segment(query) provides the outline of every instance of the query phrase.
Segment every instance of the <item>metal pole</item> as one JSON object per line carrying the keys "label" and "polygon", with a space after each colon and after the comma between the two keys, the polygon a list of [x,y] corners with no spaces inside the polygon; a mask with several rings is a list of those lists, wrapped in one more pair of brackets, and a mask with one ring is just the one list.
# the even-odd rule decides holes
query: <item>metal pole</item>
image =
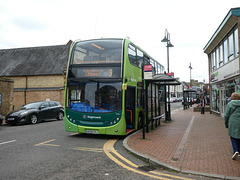
{"label": "metal pole", "polygon": [[[190,82],[189,86],[192,86],[191,79],[191,69],[192,71],[191,62],[189,66],[190,70]],[[190,106],[192,107],[192,91],[189,98],[190,99],[191,98]],[[190,87],[189,88],[190,90]],[[190,92],[189,91],[189,93],[190,93]]]}
{"label": "metal pole", "polygon": [[167,106],[167,86],[166,84],[164,88],[165,96],[165,121],[169,120],[168,119],[168,115]]}
{"label": "metal pole", "polygon": [[[165,31],[165,35],[164,40],[163,38],[161,42],[167,42],[167,47],[166,45],[167,49],[167,71],[169,74],[169,47],[175,47],[171,44],[170,39],[170,32],[169,34],[166,28]],[[170,85],[166,85],[165,86],[165,91],[167,87],[168,86],[167,98],[168,100],[165,104],[169,103],[168,104],[168,111],[167,109],[167,105],[165,105],[165,113],[166,121],[170,121],[171,119],[171,113],[170,96],[169,98],[170,90]]]}
{"label": "metal pole", "polygon": [[[168,85],[168,117],[167,121],[171,121],[171,108],[170,105],[171,107],[170,102],[170,85]],[[169,72],[169,50],[168,41],[167,44],[167,64],[168,68],[167,66],[168,70],[168,74]]]}
{"label": "metal pole", "polygon": [[145,102],[146,104],[145,98],[146,94],[145,96],[145,87],[144,72],[144,66],[142,66],[142,85],[143,99],[143,113],[142,118],[143,116],[142,120],[143,130],[143,139],[145,139],[145,112],[144,114],[146,106]]}
{"label": "metal pole", "polygon": [[146,100],[145,98],[146,106],[146,131],[148,134],[149,130],[148,128],[149,124],[149,116],[148,112],[149,114],[148,103],[148,88],[149,82],[146,82],[145,92]]}
{"label": "metal pole", "polygon": [[152,102],[153,96],[153,86],[152,88],[153,84],[152,82],[151,84],[151,128],[153,131],[153,100]]}

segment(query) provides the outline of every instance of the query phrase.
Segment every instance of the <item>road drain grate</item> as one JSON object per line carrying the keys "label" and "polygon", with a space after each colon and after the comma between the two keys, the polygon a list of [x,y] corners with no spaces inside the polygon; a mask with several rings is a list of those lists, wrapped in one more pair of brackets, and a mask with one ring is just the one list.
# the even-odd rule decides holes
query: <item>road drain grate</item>
{"label": "road drain grate", "polygon": [[139,166],[138,169],[142,170],[147,172],[155,170],[156,168],[152,166]]}

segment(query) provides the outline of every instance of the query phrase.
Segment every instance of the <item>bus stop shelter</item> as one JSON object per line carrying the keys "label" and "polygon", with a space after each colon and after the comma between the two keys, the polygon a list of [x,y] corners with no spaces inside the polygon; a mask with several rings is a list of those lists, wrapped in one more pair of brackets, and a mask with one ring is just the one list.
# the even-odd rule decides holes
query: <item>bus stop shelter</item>
{"label": "bus stop shelter", "polygon": [[[157,128],[157,121],[159,118],[159,122],[160,124],[160,120],[164,115],[166,118],[170,118],[171,111],[170,108],[170,98],[167,102],[167,95],[169,99],[169,93],[168,95],[166,94],[171,92],[166,92],[166,86],[170,86],[179,85],[181,84],[178,80],[166,74],[155,74],[157,75],[153,75],[151,79],[144,79],[145,83],[145,87],[143,86],[144,91],[143,89],[144,99],[143,108],[146,114],[146,132],[148,132],[148,127],[150,120],[152,123],[151,125],[153,130],[153,122],[155,119],[155,125]],[[159,107],[157,110],[155,105],[155,110],[153,114],[153,103],[152,99],[153,95],[152,90],[153,92],[153,83],[155,86],[154,85],[155,89],[158,85],[158,87],[162,86],[164,87],[165,97],[164,101],[165,103],[165,114],[161,114],[161,110]],[[151,103],[151,115],[149,116],[148,98],[149,99],[148,95],[150,95]],[[143,120],[143,139],[145,139],[145,126],[144,117]],[[156,95],[154,100],[155,102],[156,105]],[[152,93],[148,93],[149,90]],[[161,105],[157,106],[160,107],[160,106]],[[155,91],[156,93],[156,88]],[[148,118],[151,117],[150,119]],[[168,107],[167,105],[168,103]]]}
{"label": "bus stop shelter", "polygon": [[188,106],[192,106],[192,93],[197,92],[195,90],[191,89],[187,89],[183,90],[183,103],[182,101],[183,108],[184,110],[188,108],[190,107]]}

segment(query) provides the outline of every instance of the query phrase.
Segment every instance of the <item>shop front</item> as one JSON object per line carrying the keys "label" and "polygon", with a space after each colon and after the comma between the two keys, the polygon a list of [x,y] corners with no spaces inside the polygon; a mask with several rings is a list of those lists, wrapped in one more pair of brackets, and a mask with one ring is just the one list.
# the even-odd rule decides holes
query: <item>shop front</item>
{"label": "shop front", "polygon": [[210,95],[211,101],[211,112],[219,113],[223,118],[225,110],[225,109],[227,105],[231,100],[231,94],[234,92],[238,92],[240,95],[240,83],[239,62],[239,58],[235,59],[219,69],[210,75],[210,87],[211,91]]}
{"label": "shop front", "polygon": [[210,104],[211,112],[215,112],[219,114],[223,117],[227,105],[230,101],[231,93],[236,92],[240,93],[240,80],[239,65],[240,61],[239,56],[239,50],[240,44],[239,40],[240,34],[240,8],[231,8],[217,29],[204,48],[204,53],[208,54],[209,81],[210,87]]}

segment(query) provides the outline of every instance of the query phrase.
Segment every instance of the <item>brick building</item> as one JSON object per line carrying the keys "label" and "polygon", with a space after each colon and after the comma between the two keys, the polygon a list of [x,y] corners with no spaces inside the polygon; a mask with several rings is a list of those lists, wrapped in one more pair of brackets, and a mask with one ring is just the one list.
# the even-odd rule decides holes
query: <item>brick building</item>
{"label": "brick building", "polygon": [[[73,41],[69,41],[66,45],[49,46],[37,47],[24,48],[12,49],[4,49],[0,50],[0,79],[2,79],[0,82],[0,93],[3,100],[10,103],[2,103],[2,106],[0,108],[0,113],[4,115],[10,110],[17,109],[28,103],[38,101],[43,101],[47,99],[58,101],[63,105],[64,103],[64,94],[65,74],[68,58],[70,46]],[[7,83],[10,84],[14,84],[8,86],[8,91],[4,87]]]}

